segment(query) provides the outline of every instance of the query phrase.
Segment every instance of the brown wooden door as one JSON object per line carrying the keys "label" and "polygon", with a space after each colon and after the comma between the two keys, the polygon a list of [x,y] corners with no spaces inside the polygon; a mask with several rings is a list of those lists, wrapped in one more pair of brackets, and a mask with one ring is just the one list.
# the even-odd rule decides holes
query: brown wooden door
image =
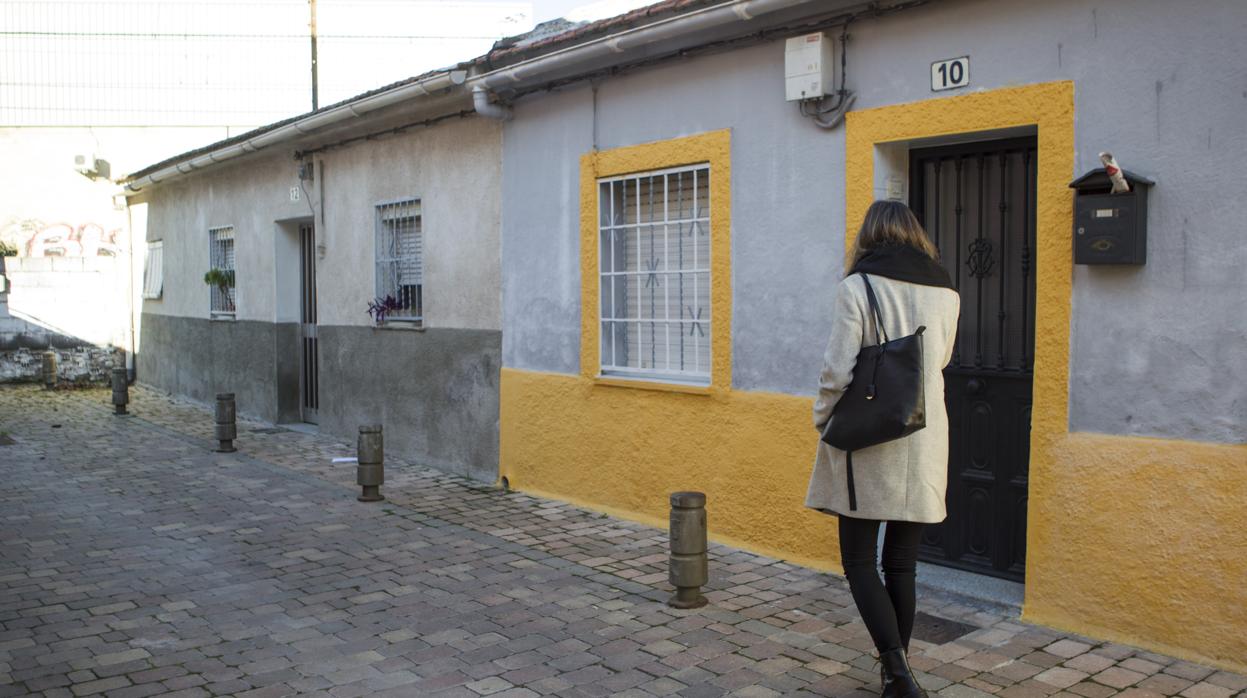
{"label": "brown wooden door", "polygon": [[945,372],[946,398],[950,427],[950,448],[946,522],[926,528],[920,556],[926,561],[1019,581],[1024,578],[1029,451],[1033,372],[1035,284],[1034,259],[1036,140],[1032,137],[911,150],[911,205],[941,253],[941,257],[961,295],[961,313],[954,356]]}

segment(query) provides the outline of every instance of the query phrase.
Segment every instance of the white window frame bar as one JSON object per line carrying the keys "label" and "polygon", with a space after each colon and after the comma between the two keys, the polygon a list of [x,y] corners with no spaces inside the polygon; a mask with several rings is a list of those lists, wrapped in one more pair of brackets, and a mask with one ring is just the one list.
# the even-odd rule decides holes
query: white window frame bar
{"label": "white window frame bar", "polygon": [[[609,280],[610,316],[605,318],[599,317],[599,324],[607,324],[610,330],[611,362],[607,365],[601,360],[606,333],[599,331],[599,376],[659,381],[678,384],[709,385],[712,366],[701,367],[700,338],[694,333],[694,371],[651,368],[640,369],[618,366],[616,353],[617,339],[615,329],[620,322],[641,325],[641,318],[618,318],[615,306],[615,280],[620,277],[648,275],[652,272],[639,269],[635,271],[618,271],[614,260],[615,233],[622,230],[637,230],[638,263],[640,258],[640,228],[653,226],[655,222],[641,223],[639,184],[642,178],[652,178],[663,176],[664,279],[684,274],[692,277],[695,308],[699,299],[698,274],[713,275],[709,265],[704,270],[697,266],[697,224],[703,226],[708,239],[706,264],[713,258],[713,242],[710,218],[712,191],[707,187],[707,205],[703,213],[698,201],[698,173],[703,170],[710,172],[711,163],[704,162],[693,164],[607,177],[597,179],[598,203],[599,288]],[[669,174],[693,173],[692,204],[693,217],[672,222],[669,215]],[[689,269],[670,271],[669,228],[671,224],[692,226],[694,263]],[[613,184],[630,180],[638,184],[635,223],[615,222]],[[671,364],[670,328],[672,324],[700,324],[704,331],[713,365],[713,341],[711,317],[702,319],[684,318],[682,308],[680,319],[649,319],[645,321],[664,325],[668,368]],[[601,187],[607,185],[609,211],[608,224],[603,231],[601,215],[603,207]],[[610,271],[603,271],[604,254],[601,250],[603,233],[609,234]],[[665,312],[669,314],[669,289],[664,286]],[[603,311],[599,293],[599,316]]]}

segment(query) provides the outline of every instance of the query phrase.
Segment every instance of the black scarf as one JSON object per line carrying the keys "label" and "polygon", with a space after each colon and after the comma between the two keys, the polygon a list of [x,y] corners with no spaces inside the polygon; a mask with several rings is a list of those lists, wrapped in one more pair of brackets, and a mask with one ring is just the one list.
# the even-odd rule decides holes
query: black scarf
{"label": "black scarf", "polygon": [[948,273],[940,263],[932,259],[920,250],[908,245],[895,245],[868,250],[852,268],[849,274],[860,273],[880,276],[901,281],[923,285],[955,289]]}

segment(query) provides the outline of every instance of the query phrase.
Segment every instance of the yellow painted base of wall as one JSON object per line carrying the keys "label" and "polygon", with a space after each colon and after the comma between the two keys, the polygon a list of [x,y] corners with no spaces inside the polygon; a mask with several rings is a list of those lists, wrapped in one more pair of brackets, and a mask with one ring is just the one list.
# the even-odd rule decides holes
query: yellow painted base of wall
{"label": "yellow painted base of wall", "polygon": [[514,489],[559,499],[665,529],[671,491],[692,490],[706,492],[710,534],[712,540],[822,570],[839,571],[835,518],[804,508],[803,502],[819,437],[811,422],[812,399],[785,395],[713,390],[701,395],[604,385],[583,377],[503,369],[501,376],[501,474]]}
{"label": "yellow painted base of wall", "polygon": [[[1247,673],[1247,511],[1247,447],[1085,434],[1067,434],[1051,443],[1034,443],[1059,475],[1046,481],[1060,491],[1031,491],[1032,508],[1043,509],[1028,543],[1025,620]],[[778,394],[714,390],[697,394],[620,387],[577,376],[503,369],[501,377],[501,474],[513,488],[665,529],[671,491],[705,491],[712,540],[823,571],[840,572],[835,519],[802,507],[818,437],[810,422],[811,399]]]}
{"label": "yellow painted base of wall", "polygon": [[1032,480],[1030,498],[1033,510],[1041,506],[1043,526],[1032,526],[1027,555],[1026,600],[1023,619],[1247,673],[1247,447],[1077,433],[1060,436],[1044,447],[1054,472],[1038,492]]}

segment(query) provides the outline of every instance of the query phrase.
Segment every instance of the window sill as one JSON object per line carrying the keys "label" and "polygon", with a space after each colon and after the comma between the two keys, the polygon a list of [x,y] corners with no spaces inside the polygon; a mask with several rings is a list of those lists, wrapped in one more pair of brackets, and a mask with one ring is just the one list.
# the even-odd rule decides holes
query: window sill
{"label": "window sill", "polygon": [[593,379],[595,385],[664,392],[673,392],[698,395],[710,395],[715,391],[711,385],[704,385],[662,381],[639,378],[629,378],[611,375],[599,375]]}
{"label": "window sill", "polygon": [[229,322],[236,321],[236,313],[214,313],[210,315],[210,321],[227,321]]}
{"label": "window sill", "polygon": [[427,329],[422,322],[415,322],[390,321],[380,324],[374,324],[373,328],[378,330],[401,331],[410,331],[423,332]]}

